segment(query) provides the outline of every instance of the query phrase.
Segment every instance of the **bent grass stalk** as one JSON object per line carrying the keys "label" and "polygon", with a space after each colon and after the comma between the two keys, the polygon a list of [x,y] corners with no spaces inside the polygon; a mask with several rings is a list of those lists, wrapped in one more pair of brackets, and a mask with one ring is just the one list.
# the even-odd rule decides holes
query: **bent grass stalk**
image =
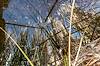
{"label": "bent grass stalk", "polygon": [[16,42],[5,30],[0,27],[1,30],[6,34],[7,34],[7,35],[14,43],[24,56],[30,64],[31,66],[35,66],[34,65],[32,62],[25,53]]}
{"label": "bent grass stalk", "polygon": [[71,10],[70,22],[69,33],[69,40],[68,53],[69,56],[68,57],[69,62],[69,66],[71,66],[71,53],[70,49],[71,43],[71,28],[72,22],[73,12],[74,8],[75,0],[73,0]]}

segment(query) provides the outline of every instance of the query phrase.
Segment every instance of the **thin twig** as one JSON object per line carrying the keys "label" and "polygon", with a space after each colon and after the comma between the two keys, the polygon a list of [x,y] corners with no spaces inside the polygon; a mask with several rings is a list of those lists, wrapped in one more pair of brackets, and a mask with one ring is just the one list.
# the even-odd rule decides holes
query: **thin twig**
{"label": "thin twig", "polygon": [[58,1],[59,0],[55,0],[55,1],[48,14],[44,21],[46,22],[48,19],[48,18],[52,12]]}
{"label": "thin twig", "polygon": [[33,26],[20,24],[10,23],[4,23],[6,24],[18,26],[31,28],[36,28],[41,29],[41,28]]}

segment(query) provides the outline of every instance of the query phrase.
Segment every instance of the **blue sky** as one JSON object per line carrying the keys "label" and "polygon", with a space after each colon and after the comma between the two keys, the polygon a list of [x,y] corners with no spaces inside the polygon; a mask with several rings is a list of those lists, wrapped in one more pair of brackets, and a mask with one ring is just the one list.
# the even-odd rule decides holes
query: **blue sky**
{"label": "blue sky", "polygon": [[[38,24],[38,19],[42,18],[41,17],[41,15],[40,17],[41,14],[43,19],[41,20],[45,19],[46,15],[47,17],[48,11],[48,9],[51,7],[48,7],[48,4],[52,6],[52,5],[54,1],[55,0],[10,0],[10,2],[8,6],[8,7],[4,12],[3,18],[8,22],[18,23],[19,24],[23,24],[28,25],[26,24],[35,25],[37,22]],[[100,7],[100,1],[99,2],[98,1],[94,7]],[[96,11],[100,11],[100,8],[99,8],[97,9],[96,10]],[[54,14],[54,15],[58,16],[55,14]],[[75,34],[78,35],[78,33]],[[36,11],[37,9],[37,13]]]}
{"label": "blue sky", "polygon": [[[49,3],[52,5],[54,1],[55,0],[10,0],[10,2],[7,9],[4,11],[4,16],[3,16],[5,20],[17,20],[17,22],[25,22],[25,23],[29,21],[27,20],[32,21],[33,21],[37,19],[36,17],[39,17],[39,15],[43,15],[41,16],[46,17],[48,13],[48,7],[49,9],[48,4]],[[94,6],[94,7],[99,7],[99,8],[96,9],[96,11],[100,11],[100,6],[100,1],[98,1]],[[80,7],[81,5],[84,6],[86,5],[83,3],[80,5],[79,3]],[[35,10],[35,9],[38,11],[37,13]],[[40,14],[38,14],[39,11]],[[87,0],[83,0],[86,1],[87,1]],[[90,1],[92,0],[89,0]]]}
{"label": "blue sky", "polygon": [[[4,16],[3,16],[6,21],[13,20],[11,21],[16,20],[17,23],[27,24],[28,22],[32,22],[30,23],[35,22],[37,21],[37,17],[41,17],[39,15],[34,9],[35,7],[35,9],[39,11],[40,15],[42,15],[44,18],[47,14],[46,11],[47,13],[47,9],[46,5],[44,5],[42,4],[42,0],[41,1],[37,0],[11,0],[8,6],[8,7],[4,12]],[[34,5],[34,8],[33,7]]]}

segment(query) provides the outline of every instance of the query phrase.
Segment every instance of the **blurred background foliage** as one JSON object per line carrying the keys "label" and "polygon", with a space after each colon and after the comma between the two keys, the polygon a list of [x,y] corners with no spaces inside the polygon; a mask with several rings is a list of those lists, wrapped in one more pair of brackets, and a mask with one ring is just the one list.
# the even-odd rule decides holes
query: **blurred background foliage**
{"label": "blurred background foliage", "polygon": [[[23,51],[24,51],[35,66],[68,66],[68,41],[69,21],[71,9],[72,0],[27,0],[0,0],[0,27],[4,28],[11,37],[16,41]],[[84,38],[82,42],[82,46],[78,60],[76,64],[76,66],[85,66],[94,65],[99,66],[100,64],[99,59],[100,61],[99,52],[100,52],[98,47],[99,47],[100,42],[99,37],[100,39],[100,1],[98,0],[76,0],[75,5],[72,24],[72,29],[71,34],[72,32],[71,41],[71,54],[72,66],[73,66],[73,62],[75,61],[76,54],[78,49],[81,36],[81,34],[85,33],[84,34]],[[28,62],[19,50],[15,45],[13,41],[5,34],[0,30],[0,66],[30,66],[30,64]],[[94,60],[91,58],[95,58]],[[83,58],[84,56],[85,58],[85,59]],[[92,62],[96,61],[95,62],[95,63]]]}

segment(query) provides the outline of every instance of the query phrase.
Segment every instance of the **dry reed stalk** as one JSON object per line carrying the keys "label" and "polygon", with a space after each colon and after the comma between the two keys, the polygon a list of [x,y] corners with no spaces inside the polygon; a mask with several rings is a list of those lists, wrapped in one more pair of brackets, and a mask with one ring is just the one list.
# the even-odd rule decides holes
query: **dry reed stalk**
{"label": "dry reed stalk", "polygon": [[78,59],[79,54],[82,44],[82,40],[83,42],[84,35],[82,35],[79,46],[77,53],[73,66],[75,66]]}
{"label": "dry reed stalk", "polygon": [[71,43],[71,28],[72,22],[73,12],[74,8],[75,0],[73,0],[71,10],[70,22],[69,33],[69,42],[68,53],[69,57],[68,55],[69,62],[69,66],[71,66],[71,53],[70,49]]}

